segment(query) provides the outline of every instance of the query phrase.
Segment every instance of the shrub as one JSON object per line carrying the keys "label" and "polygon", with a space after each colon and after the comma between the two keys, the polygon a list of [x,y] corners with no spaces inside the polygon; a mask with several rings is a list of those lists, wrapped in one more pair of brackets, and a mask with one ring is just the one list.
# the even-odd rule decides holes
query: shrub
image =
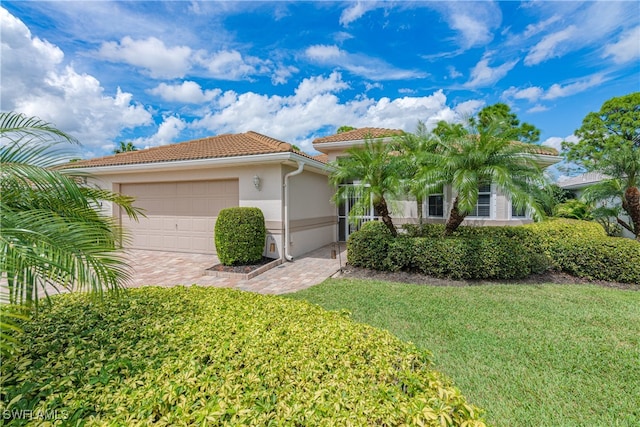
{"label": "shrub", "polygon": [[[192,287],[129,289],[127,297],[96,302],[81,294],[70,294],[54,297],[52,306],[45,306],[37,318],[23,324],[25,336],[23,352],[1,363],[0,411],[31,411],[35,414],[56,414],[67,418],[59,425],[118,425],[137,426],[160,425],[241,425],[245,426],[282,425],[326,426],[343,425],[459,425],[482,426],[477,409],[470,405],[445,377],[432,369],[430,354],[398,339],[385,331],[351,321],[345,313],[329,312],[305,302],[226,289]],[[29,421],[4,419],[4,424],[23,425]]]}
{"label": "shrub", "polygon": [[564,219],[556,219],[525,226],[538,236],[542,250],[551,261],[554,268],[577,276],[586,278],[629,283],[640,283],[640,243],[634,240],[612,237],[608,237],[602,226],[595,222]]}
{"label": "shrub", "polygon": [[527,277],[534,267],[532,263],[531,255],[518,240],[488,236],[466,236],[468,237],[433,238],[399,237],[390,244],[385,268],[392,271],[402,270],[415,271],[430,275],[455,279],[513,279]]}
{"label": "shrub", "polygon": [[379,221],[370,221],[363,224],[360,230],[351,234],[347,243],[347,259],[350,264],[359,267],[381,270],[385,268],[385,259],[387,255],[389,245],[394,238],[385,224]]}
{"label": "shrub", "polygon": [[215,227],[215,244],[218,258],[223,265],[233,265],[250,264],[258,262],[262,259],[266,235],[265,223],[263,213],[259,208],[251,207],[235,207],[221,210],[217,219]]}

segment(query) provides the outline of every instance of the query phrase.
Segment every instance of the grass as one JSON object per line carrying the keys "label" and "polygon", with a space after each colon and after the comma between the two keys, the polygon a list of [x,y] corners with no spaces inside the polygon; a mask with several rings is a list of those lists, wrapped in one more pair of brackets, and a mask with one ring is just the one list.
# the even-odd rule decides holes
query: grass
{"label": "grass", "polygon": [[440,287],[398,284],[375,281],[330,279],[322,284],[288,296],[295,299],[304,299],[331,310],[346,309],[352,312],[354,320],[389,330],[398,337],[434,353],[435,368],[451,377],[471,403],[485,408],[487,423],[498,426],[640,426],[640,292],[611,289],[592,286],[558,285],[501,285],[466,287]]}

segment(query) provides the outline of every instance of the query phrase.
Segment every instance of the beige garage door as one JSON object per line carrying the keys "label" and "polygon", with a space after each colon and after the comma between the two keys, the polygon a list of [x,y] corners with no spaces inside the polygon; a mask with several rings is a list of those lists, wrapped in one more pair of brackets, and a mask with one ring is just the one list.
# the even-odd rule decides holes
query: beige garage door
{"label": "beige garage door", "polygon": [[238,189],[238,180],[220,180],[218,181],[204,181],[160,183],[121,184],[120,192],[136,197],[135,206],[145,209],[146,218],[139,218],[138,222],[130,220],[124,213],[121,217],[122,225],[128,229],[132,239],[128,246],[132,248],[197,253],[216,253],[213,237],[215,222],[220,210],[224,208],[238,206],[239,202]]}

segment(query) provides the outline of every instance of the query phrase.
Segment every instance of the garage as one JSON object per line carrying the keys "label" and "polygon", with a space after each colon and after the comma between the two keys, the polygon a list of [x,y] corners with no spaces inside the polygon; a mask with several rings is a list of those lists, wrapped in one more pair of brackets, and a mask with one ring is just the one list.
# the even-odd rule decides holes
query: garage
{"label": "garage", "polygon": [[224,208],[239,206],[239,185],[237,179],[228,180],[175,182],[133,183],[120,185],[120,193],[136,197],[135,206],[144,209],[146,218],[140,217],[138,221],[131,220],[125,213],[121,213],[121,223],[129,232],[131,240],[127,247],[138,249],[214,254],[215,250],[213,235],[215,224],[219,211]]}

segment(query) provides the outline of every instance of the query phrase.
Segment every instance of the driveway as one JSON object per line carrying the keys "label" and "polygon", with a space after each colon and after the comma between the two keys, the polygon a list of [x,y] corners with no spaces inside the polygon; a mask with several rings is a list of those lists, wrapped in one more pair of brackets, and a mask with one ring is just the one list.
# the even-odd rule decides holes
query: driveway
{"label": "driveway", "polygon": [[333,250],[337,250],[337,246],[332,244],[295,258],[293,262],[286,262],[249,280],[230,278],[223,278],[203,275],[206,269],[218,263],[218,259],[213,255],[137,250],[126,250],[129,263],[133,268],[133,279],[126,287],[138,287],[148,285],[168,287],[179,285],[196,285],[233,288],[265,294],[280,294],[298,291],[322,282],[340,269],[340,261],[344,267],[346,260],[346,244],[340,244],[341,253],[334,260],[331,255]]}

